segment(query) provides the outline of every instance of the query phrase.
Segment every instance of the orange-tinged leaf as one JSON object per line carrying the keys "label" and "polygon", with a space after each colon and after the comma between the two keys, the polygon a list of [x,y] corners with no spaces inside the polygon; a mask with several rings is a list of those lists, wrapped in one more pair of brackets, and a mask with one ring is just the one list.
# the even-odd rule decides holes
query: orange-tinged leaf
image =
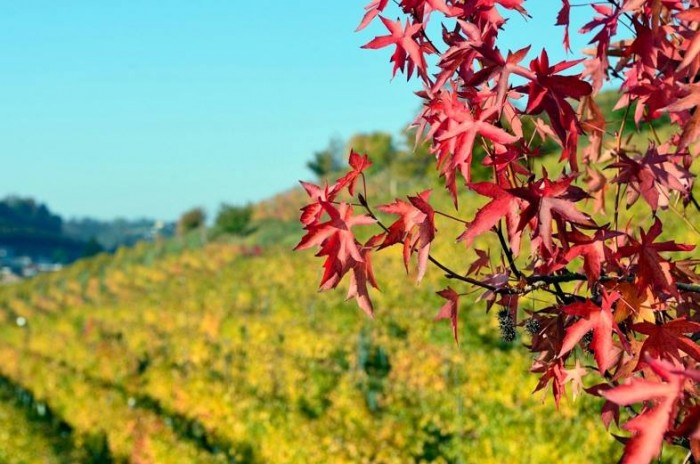
{"label": "orange-tinged leaf", "polygon": [[621,297],[616,304],[614,316],[617,323],[619,323],[631,316],[634,323],[647,321],[651,323],[655,322],[654,309],[654,303],[655,299],[652,291],[648,288],[640,290],[637,286],[629,282],[624,282],[616,286],[616,290],[620,293]]}

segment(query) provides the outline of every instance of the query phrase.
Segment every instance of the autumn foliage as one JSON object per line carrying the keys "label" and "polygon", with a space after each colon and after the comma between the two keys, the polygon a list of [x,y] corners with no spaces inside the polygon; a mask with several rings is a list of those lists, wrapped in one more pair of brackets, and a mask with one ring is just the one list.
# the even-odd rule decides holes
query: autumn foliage
{"label": "autumn foliage", "polygon": [[[371,256],[393,245],[401,246],[407,271],[415,255],[419,282],[431,263],[452,282],[438,294],[444,299],[435,319],[449,320],[457,341],[460,298],[477,286],[490,309],[495,304],[504,339],[513,340],[520,331],[535,357],[531,371],[540,377],[536,390],[550,388],[557,405],[569,384],[575,394],[581,391],[603,398],[602,418],[606,428],[615,422],[625,433],[622,462],[648,462],[660,455],[664,442],[688,448],[690,458],[700,459],[700,403],[697,392],[700,375],[700,278],[691,252],[696,246],[662,238],[665,224],[675,221],[699,233],[689,213],[700,210],[693,193],[700,126],[700,31],[700,3],[696,0],[614,0],[573,5],[564,0],[552,22],[562,27],[562,41],[556,45],[569,49],[569,16],[572,7],[583,9],[591,18],[579,32],[590,36],[590,48],[571,61],[552,63],[546,50],[501,51],[498,37],[512,15],[528,16],[524,0],[403,0],[395,2],[375,0],[367,6],[358,31],[378,19],[388,32],[369,41],[363,48],[391,48],[392,73],[421,81],[422,109],[414,122],[420,142],[427,141],[455,208],[467,190],[485,199],[473,218],[435,210],[430,203],[431,189],[374,208],[361,185],[372,155],[350,154],[350,171],[331,185],[303,184],[310,199],[301,217],[306,233],[296,249],[315,248],[324,261],[321,289],[336,288],[345,277],[349,282],[349,294],[368,315],[374,315],[369,287],[377,287]],[[431,256],[431,245],[438,238],[458,242],[454,252],[473,254],[473,241],[493,233],[500,249],[476,252],[474,264],[467,270],[455,269]],[[618,107],[633,118],[607,122],[594,98],[606,82],[619,88]],[[558,168],[547,173],[539,157],[540,146],[551,139],[561,147]],[[474,146],[482,146],[487,155],[481,162],[492,169],[489,181],[473,182]],[[653,132],[644,149],[634,149],[624,135],[628,123]],[[465,224],[459,237],[437,235],[436,214]],[[620,216],[636,203],[643,203],[645,222],[625,223]],[[654,132],[654,121],[667,117],[675,130],[667,135]],[[377,234],[359,242],[354,229],[374,226]],[[542,294],[540,308],[526,309],[521,301]],[[394,217],[394,223],[381,223],[375,210]]]}

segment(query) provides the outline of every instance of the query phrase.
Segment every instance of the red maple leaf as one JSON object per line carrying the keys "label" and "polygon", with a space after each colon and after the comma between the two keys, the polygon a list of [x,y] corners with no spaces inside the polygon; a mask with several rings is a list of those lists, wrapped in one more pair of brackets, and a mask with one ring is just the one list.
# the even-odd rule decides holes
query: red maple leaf
{"label": "red maple leaf", "polygon": [[589,288],[600,278],[602,270],[602,266],[609,254],[609,248],[605,245],[605,241],[620,234],[612,233],[606,229],[599,229],[592,238],[573,228],[573,230],[559,233],[560,238],[571,246],[553,263],[537,271],[540,272],[552,273],[565,267],[573,260],[579,256],[583,258],[583,268],[588,280]]}
{"label": "red maple leaf", "polygon": [[557,408],[559,407],[561,397],[565,391],[565,384],[567,379],[567,375],[563,361],[564,360],[560,358],[549,362],[539,359],[534,362],[530,371],[534,373],[540,373],[544,374],[540,378],[533,392],[533,393],[542,390],[548,385],[551,380],[552,384],[552,392]]}
{"label": "red maple leaf", "polygon": [[564,313],[581,318],[567,328],[559,355],[562,356],[572,350],[575,346],[589,331],[593,331],[593,337],[591,345],[600,373],[603,373],[614,364],[612,332],[617,332],[622,339],[623,336],[613,317],[612,310],[612,305],[620,296],[618,292],[609,293],[602,288],[602,301],[600,306],[589,300],[582,302],[575,302],[561,308]]}
{"label": "red maple leaf", "polygon": [[351,269],[350,282],[348,292],[346,299],[355,298],[358,305],[369,317],[373,317],[373,305],[369,296],[367,283],[376,288],[378,287],[373,271],[371,261],[371,252],[379,243],[383,237],[381,234],[370,238],[366,244],[362,246],[360,252],[363,259],[361,262],[354,262]]}
{"label": "red maple leaf", "polygon": [[508,228],[511,239],[511,246],[514,252],[520,247],[514,247],[513,238],[517,236],[515,228],[518,222],[518,211],[517,206],[519,201],[517,197],[510,193],[509,190],[501,188],[497,184],[486,182],[468,184],[471,189],[482,195],[493,199],[479,210],[476,214],[473,221],[468,224],[465,231],[457,239],[457,241],[464,241],[468,248],[474,239],[478,236],[490,230],[499,222],[501,218],[505,217],[512,226]]}
{"label": "red maple leaf", "polygon": [[653,242],[662,233],[662,222],[657,218],[647,233],[641,230],[641,242],[629,236],[631,244],[619,248],[618,252],[621,257],[637,257],[637,269],[639,286],[643,289],[649,286],[652,290],[663,289],[680,299],[674,280],[670,272],[670,263],[660,256],[659,252],[678,251],[690,251],[694,249],[694,245],[677,244],[673,241]]}
{"label": "red maple leaf", "polygon": [[632,330],[649,336],[645,339],[640,352],[641,358],[646,354],[653,358],[673,360],[681,360],[680,352],[684,352],[700,363],[700,348],[697,343],[684,335],[690,333],[696,333],[700,332],[700,323],[685,320],[685,318],[679,318],[661,325],[658,325],[647,322],[638,323],[632,326]]}
{"label": "red maple leaf", "polygon": [[610,165],[608,168],[619,168],[619,173],[612,181],[618,183],[627,184],[627,206],[629,207],[636,202],[640,195],[655,212],[659,206],[666,208],[669,204],[671,189],[686,195],[689,190],[691,174],[686,170],[675,163],[672,156],[660,154],[653,143],[642,158],[636,159],[631,158],[622,151],[618,153],[619,161]]}
{"label": "red maple leaf", "polygon": [[383,248],[400,242],[404,243],[404,263],[407,271],[411,252],[418,251],[418,271],[417,280],[421,281],[425,273],[430,251],[430,245],[435,237],[436,229],[434,223],[434,211],[428,202],[432,190],[427,190],[415,196],[408,196],[409,202],[398,200],[390,204],[378,206],[379,210],[389,214],[400,215],[399,219],[389,226],[385,239],[381,246]]}
{"label": "red maple leaf", "polygon": [[566,99],[571,98],[577,100],[592,93],[592,88],[590,84],[580,79],[580,75],[563,76],[556,74],[575,65],[584,60],[564,61],[550,67],[548,56],[544,48],[539,58],[532,61],[529,66],[535,74],[527,87],[528,95],[527,114],[538,114],[543,111],[548,114],[553,129],[563,145],[561,160],[568,159],[573,170],[577,171],[576,151],[578,142],[578,136],[582,131],[575,112]]}
{"label": "red maple leaf", "polygon": [[473,273],[478,273],[481,269],[490,265],[490,258],[489,253],[483,250],[478,249],[474,249],[478,257],[476,260],[471,263],[466,273],[468,275],[475,274]]}
{"label": "red maple leaf", "polygon": [[452,10],[447,5],[444,0],[402,0],[400,4],[401,8],[406,12],[416,12],[418,17],[421,17],[425,19],[429,16],[432,11],[439,11],[447,15],[452,15]]}
{"label": "red maple leaf", "polygon": [[[684,57],[678,69],[679,71],[691,65],[696,59],[700,53],[700,32],[695,32],[690,39],[684,40],[684,45],[686,45]],[[700,8],[690,8],[680,12],[675,16],[683,21],[699,23],[700,21]],[[697,30],[696,28],[691,30]]]}
{"label": "red maple leaf", "polygon": [[445,130],[437,133],[434,139],[438,158],[438,166],[448,181],[448,186],[453,198],[453,202],[457,205],[455,181],[455,172],[459,171],[467,183],[471,181],[471,164],[474,144],[479,135],[498,144],[508,144],[516,142],[519,138],[494,125],[489,120],[497,113],[498,107],[483,111],[477,108],[475,115],[464,103],[461,108],[450,115]]}
{"label": "red maple leaf", "polygon": [[604,5],[594,4],[590,6],[601,16],[597,16],[592,20],[586,24],[580,29],[579,33],[587,33],[598,27],[602,28],[594,37],[590,43],[597,43],[596,57],[605,65],[608,63],[607,54],[610,44],[611,38],[616,34],[619,17],[622,12],[618,9],[613,9]]}
{"label": "red maple leaf", "polygon": [[379,15],[381,20],[391,35],[379,36],[362,46],[362,48],[377,49],[392,45],[397,46],[390,60],[394,63],[393,74],[395,76],[397,69],[407,73],[407,79],[411,77],[413,71],[417,66],[419,74],[424,75],[427,67],[423,53],[423,49],[413,37],[422,29],[423,24],[417,22],[412,24],[408,20],[403,31],[400,19],[394,22]]}
{"label": "red maple leaf", "polygon": [[423,133],[426,126],[431,125],[424,137],[434,140],[432,150],[436,155],[438,168],[453,199],[453,203],[457,206],[456,176],[459,171],[467,183],[471,181],[471,165],[473,148],[478,135],[497,144],[504,144],[515,143],[519,138],[494,125],[497,118],[497,107],[483,111],[478,108],[473,110],[461,99],[456,91],[449,91],[442,89],[430,99],[416,124],[419,128],[418,134]]}
{"label": "red maple leaf", "polygon": [[455,342],[459,343],[458,338],[458,320],[459,294],[449,287],[436,293],[439,294],[438,295],[448,300],[440,309],[438,314],[435,318],[435,320],[450,319]]}
{"label": "red maple leaf", "polygon": [[559,12],[557,16],[557,20],[555,24],[558,25],[564,26],[564,38],[563,42],[565,50],[571,51],[569,36],[570,10],[570,4],[569,0],[562,0],[562,7]]}
{"label": "red maple leaf", "polygon": [[323,207],[330,217],[327,222],[307,225],[307,232],[293,250],[307,249],[316,246],[321,248],[316,256],[327,256],[324,266],[324,273],[320,285],[321,289],[335,288],[344,275],[352,268],[355,263],[362,263],[364,260],[357,242],[351,229],[353,226],[373,224],[376,220],[366,215],[353,216],[351,206],[344,202],[336,209],[331,203],[323,203]]}
{"label": "red maple leaf", "polygon": [[349,158],[349,165],[353,169],[342,177],[343,178],[338,179],[337,183],[334,189],[341,190],[346,186],[348,187],[348,191],[353,197],[354,195],[355,184],[358,177],[362,174],[364,170],[372,166],[371,162],[366,154],[362,156],[357,153],[352,149]]}
{"label": "red maple leaf", "polygon": [[[504,60],[499,50],[491,44],[486,43],[482,43],[477,45],[473,45],[473,50],[479,53],[482,64],[482,68],[469,79],[464,84],[475,87],[487,81],[492,79],[497,82],[496,89],[496,104],[500,106],[504,104],[509,85],[509,78],[512,73],[516,73],[526,77],[529,73],[528,70],[519,64],[526,56],[530,49],[530,46],[520,49],[515,52],[509,52]],[[449,52],[444,55],[446,59],[450,57]],[[471,46],[471,41],[466,43]]]}
{"label": "red maple leaf", "polygon": [[648,358],[647,363],[662,382],[636,378],[627,383],[606,391],[601,391],[601,395],[610,401],[619,405],[630,405],[642,402],[653,403],[653,405],[647,404],[640,414],[625,423],[622,428],[633,433],[632,438],[626,444],[622,463],[634,464],[651,462],[655,457],[659,455],[666,431],[673,427],[678,402],[683,392],[684,377],[673,372],[676,368],[671,363]]}
{"label": "red maple leaf", "polygon": [[359,26],[357,27],[356,32],[361,30],[365,28],[375,17],[385,9],[388,3],[388,0],[374,0],[365,7],[366,12]]}
{"label": "red maple leaf", "polygon": [[323,204],[328,203],[333,201],[338,192],[336,188],[329,189],[327,183],[324,188],[308,182],[300,181],[301,184],[309,196],[315,202],[305,206],[301,209],[302,213],[300,221],[305,227],[318,222],[323,214],[324,209]]}
{"label": "red maple leaf", "polygon": [[546,171],[543,171],[543,178],[535,182],[531,182],[525,187],[520,187],[508,190],[511,194],[520,198],[527,203],[527,207],[522,211],[518,230],[522,230],[533,219],[537,219],[537,231],[546,249],[551,253],[554,249],[552,239],[552,220],[558,221],[560,228],[567,222],[586,226],[595,227],[595,223],[588,216],[577,209],[573,203],[589,196],[581,189],[571,185],[576,176],[565,176],[553,182],[549,179]]}
{"label": "red maple leaf", "polygon": [[[674,113],[680,113],[676,115],[680,118],[679,126],[683,128],[677,148],[679,152],[681,152],[700,137],[700,112],[696,110],[700,102],[700,84],[683,84],[679,86],[686,95],[658,111],[665,110]],[[696,34],[700,37],[700,33]],[[700,47],[700,39],[698,43]]]}

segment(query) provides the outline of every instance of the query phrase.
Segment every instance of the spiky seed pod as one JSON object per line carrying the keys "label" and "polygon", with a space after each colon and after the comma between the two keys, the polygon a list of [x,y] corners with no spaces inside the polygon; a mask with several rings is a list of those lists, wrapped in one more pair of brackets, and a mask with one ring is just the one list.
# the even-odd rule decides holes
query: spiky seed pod
{"label": "spiky seed pod", "polygon": [[530,318],[525,322],[524,326],[527,332],[531,334],[532,335],[534,335],[538,333],[540,329],[540,324],[538,320],[533,318]]}
{"label": "spiky seed pod", "polygon": [[593,353],[593,351],[591,347],[591,344],[593,340],[593,332],[589,331],[582,337],[581,342],[584,349],[589,353]]}
{"label": "spiky seed pod", "polygon": [[498,312],[499,326],[501,334],[502,339],[506,342],[511,342],[515,340],[516,334],[514,321],[510,313],[507,309],[503,309]]}

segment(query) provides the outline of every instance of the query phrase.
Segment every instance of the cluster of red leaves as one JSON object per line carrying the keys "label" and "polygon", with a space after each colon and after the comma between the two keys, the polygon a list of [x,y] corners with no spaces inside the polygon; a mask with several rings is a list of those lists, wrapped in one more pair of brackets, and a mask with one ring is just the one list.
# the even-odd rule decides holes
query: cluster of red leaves
{"label": "cluster of red leaves", "polygon": [[[296,249],[316,247],[325,259],[320,289],[335,288],[346,274],[350,275],[348,298],[354,297],[365,313],[374,314],[367,285],[377,287],[370,255],[395,244],[401,244],[407,272],[412,254],[417,254],[417,279],[421,281],[430,260],[454,282],[481,287],[488,309],[498,304],[502,329],[527,331],[528,348],[537,356],[531,371],[540,375],[536,391],[550,386],[557,405],[569,383],[575,395],[582,391],[605,399],[602,417],[607,428],[613,421],[632,436],[619,438],[626,443],[622,462],[648,462],[660,454],[663,441],[683,445],[700,461],[700,401],[697,390],[700,379],[700,275],[694,270],[699,261],[670,256],[693,251],[694,246],[659,240],[664,228],[658,212],[669,208],[679,216],[674,202],[700,207],[693,197],[693,163],[700,155],[695,143],[700,136],[700,84],[696,84],[700,71],[700,0],[626,0],[590,3],[591,18],[579,32],[592,35],[591,46],[582,59],[552,63],[545,49],[524,66],[530,47],[503,54],[496,44],[509,16],[528,16],[523,0],[372,0],[357,30],[379,19],[389,33],[372,39],[364,48],[393,47],[393,71],[421,80],[423,108],[414,122],[419,140],[429,141],[439,172],[457,209],[460,176],[467,190],[488,199],[457,239],[469,245],[481,235],[496,232],[501,246],[501,264],[491,264],[490,254],[477,250],[478,258],[466,272],[456,272],[429,255],[436,236],[435,213],[429,202],[430,190],[376,208],[398,218],[386,227],[376,218],[363,190],[353,205],[364,212],[356,216],[350,203],[337,200],[344,189],[355,197],[355,184],[370,164],[367,156],[350,153],[350,172],[329,186],[302,183],[311,200],[300,218],[307,232]],[[643,151],[628,145],[623,136],[626,121],[607,121],[593,97],[612,76],[621,84],[617,108],[626,108],[639,128],[666,116],[678,130],[665,140],[650,141]],[[542,143],[551,139],[560,146],[562,174],[552,177],[544,168],[540,174],[531,167]],[[625,194],[628,208],[641,197],[650,213],[638,233],[618,225],[618,212]],[[446,300],[435,319],[449,319],[457,340],[461,293],[448,286],[438,294]],[[493,174],[489,181],[471,182],[475,146],[482,147]],[[570,0],[562,0],[560,12],[551,20],[564,28],[563,48],[569,50]],[[520,299],[531,292],[544,292],[552,302],[537,310],[519,308]],[[356,239],[352,226],[379,225],[380,232],[363,241]],[[428,35],[427,24],[439,18],[442,23],[440,44]],[[390,6],[398,9],[404,18],[393,21],[385,16]],[[617,39],[618,28],[624,28],[633,38]],[[606,197],[613,197],[614,215],[606,208]],[[582,208],[588,199],[595,199],[586,212]],[[590,353],[596,367],[585,365]],[[576,185],[586,181],[586,190]]]}

